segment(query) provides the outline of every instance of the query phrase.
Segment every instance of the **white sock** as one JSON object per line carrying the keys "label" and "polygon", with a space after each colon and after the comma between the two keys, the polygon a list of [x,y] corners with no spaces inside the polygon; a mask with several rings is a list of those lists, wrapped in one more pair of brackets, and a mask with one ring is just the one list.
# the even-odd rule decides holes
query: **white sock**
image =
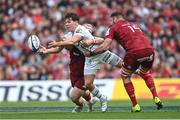
{"label": "white sock", "polygon": [[97,87],[96,86],[92,92],[91,92],[93,95],[94,96],[100,99],[102,99],[100,98],[104,95],[102,95]]}

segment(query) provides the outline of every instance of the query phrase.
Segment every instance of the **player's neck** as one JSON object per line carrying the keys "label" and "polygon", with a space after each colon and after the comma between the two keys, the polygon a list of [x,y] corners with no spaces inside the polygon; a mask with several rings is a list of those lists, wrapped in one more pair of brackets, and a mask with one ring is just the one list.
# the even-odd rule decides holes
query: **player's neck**
{"label": "player's neck", "polygon": [[80,24],[75,24],[73,31],[70,32],[74,32],[79,25]]}
{"label": "player's neck", "polygon": [[116,23],[120,21],[124,21],[126,19],[122,18],[119,18],[116,22]]}

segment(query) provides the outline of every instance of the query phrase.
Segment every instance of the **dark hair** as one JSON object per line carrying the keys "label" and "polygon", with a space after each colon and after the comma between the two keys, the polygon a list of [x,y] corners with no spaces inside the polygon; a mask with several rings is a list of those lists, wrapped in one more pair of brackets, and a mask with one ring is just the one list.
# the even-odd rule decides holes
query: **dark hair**
{"label": "dark hair", "polygon": [[111,17],[116,17],[121,16],[120,12],[113,12],[111,15]]}
{"label": "dark hair", "polygon": [[79,19],[80,19],[78,15],[74,13],[68,13],[66,14],[64,19],[66,20],[67,19],[72,19],[74,21],[79,21]]}

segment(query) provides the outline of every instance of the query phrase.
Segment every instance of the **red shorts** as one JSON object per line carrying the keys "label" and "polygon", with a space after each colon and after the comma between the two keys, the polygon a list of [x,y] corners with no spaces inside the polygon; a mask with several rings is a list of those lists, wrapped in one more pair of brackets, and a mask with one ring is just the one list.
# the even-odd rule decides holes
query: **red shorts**
{"label": "red shorts", "polygon": [[70,76],[72,87],[76,87],[80,89],[85,90],[85,86],[84,75],[84,64],[85,60],[82,58],[80,59],[79,59],[70,63]]}
{"label": "red shorts", "polygon": [[123,67],[129,70],[134,71],[138,69],[140,65],[145,68],[150,69],[152,68],[153,60],[154,62],[154,58],[155,52],[154,54],[154,49],[150,49],[151,48],[147,49],[139,50],[129,53],[126,54],[123,61],[124,63],[123,62]]}

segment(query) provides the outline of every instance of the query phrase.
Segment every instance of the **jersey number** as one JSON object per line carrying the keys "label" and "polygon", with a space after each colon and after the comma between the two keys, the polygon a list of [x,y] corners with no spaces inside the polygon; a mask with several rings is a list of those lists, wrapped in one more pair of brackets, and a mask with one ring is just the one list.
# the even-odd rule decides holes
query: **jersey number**
{"label": "jersey number", "polygon": [[130,25],[126,27],[131,28],[129,29],[133,32],[135,32],[135,30],[140,30],[141,32],[141,29],[135,25]]}

